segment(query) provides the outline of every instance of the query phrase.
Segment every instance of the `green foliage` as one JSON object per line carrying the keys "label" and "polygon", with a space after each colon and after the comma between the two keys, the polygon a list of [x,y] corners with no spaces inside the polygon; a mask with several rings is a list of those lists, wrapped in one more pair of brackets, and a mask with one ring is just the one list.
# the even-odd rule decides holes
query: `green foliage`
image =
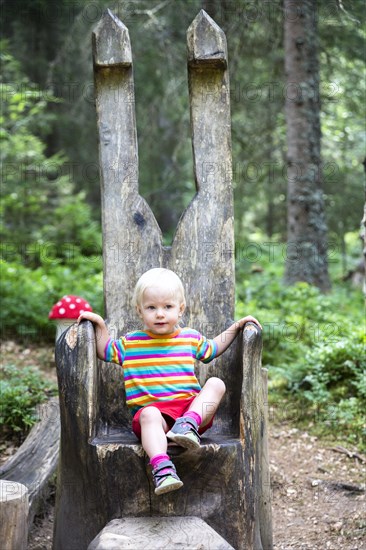
{"label": "green foliage", "polygon": [[49,128],[50,115],[46,111],[47,103],[56,101],[52,95],[36,89],[35,85],[23,74],[18,63],[7,51],[6,44],[3,43],[1,57],[3,68],[2,83],[3,109],[1,119],[1,155],[3,182],[1,189],[1,223],[0,232],[5,259],[12,261],[16,259],[29,266],[38,267],[43,264],[42,252],[53,250],[54,259],[59,259],[66,263],[68,259],[66,250],[72,246],[74,255],[77,252],[85,256],[94,255],[100,251],[100,231],[98,223],[93,220],[90,206],[85,203],[85,193],[74,193],[72,176],[65,171],[67,159],[63,153],[46,156],[46,144],[42,139]]}
{"label": "green foliage", "polygon": [[57,390],[56,386],[45,379],[41,371],[35,367],[24,367],[20,368],[13,365],[6,365],[0,369],[0,393],[1,397],[0,418],[0,433],[9,436],[19,433],[24,434],[38,419],[36,407],[40,404],[47,400],[50,395],[55,395]]}
{"label": "green foliage", "polygon": [[[263,327],[263,363],[269,370],[270,403],[280,407],[285,401],[290,403],[289,408],[300,411],[297,421],[306,423],[307,428],[312,425],[315,432],[342,437],[361,448],[366,446],[365,435],[366,386],[365,333],[363,298],[361,289],[354,289],[337,279],[333,279],[333,291],[325,296],[316,288],[304,283],[288,287],[281,283],[283,268],[282,246],[275,247],[263,242],[255,245],[262,250],[260,261],[254,264],[246,260],[238,263],[237,280],[237,317],[249,312],[258,317]],[[341,260],[339,252],[332,251],[332,272],[339,273]],[[355,240],[348,236],[346,241],[356,244]],[[269,254],[269,249],[278,253]],[[361,253],[361,247],[354,246]]]}
{"label": "green foliage", "polygon": [[92,219],[91,207],[85,202],[85,192],[75,193],[72,177],[64,172],[66,157],[61,152],[47,157],[45,138],[52,118],[46,110],[47,104],[56,100],[51,94],[40,91],[23,73],[20,66],[8,50],[6,43],[2,43],[1,58],[3,68],[1,89],[3,98],[3,107],[1,119],[1,154],[3,182],[1,189],[1,223],[0,227],[2,260],[1,269],[1,330],[3,336],[46,340],[54,337],[55,329],[48,319],[48,313],[54,303],[65,294],[79,294],[89,301],[96,310],[102,311],[101,297],[102,293],[101,273],[102,267],[101,237],[99,224]]}
{"label": "green foliage", "polygon": [[1,261],[2,283],[1,301],[2,305],[1,317],[2,337],[12,336],[22,340],[27,339],[48,341],[53,339],[55,334],[55,328],[48,318],[48,314],[52,306],[56,302],[65,294],[74,294],[82,296],[91,304],[94,310],[99,312],[103,311],[102,297],[103,293],[102,282],[101,261],[100,257],[95,258],[93,263],[90,258],[85,258],[77,255],[66,265],[62,265],[57,259],[36,269],[32,269],[15,262],[9,262]]}
{"label": "green foliage", "polygon": [[1,84],[2,99],[1,132],[0,136],[1,140],[2,183],[1,192],[1,241],[28,243],[34,239],[34,233],[40,225],[40,220],[50,218],[53,207],[58,195],[58,190],[66,185],[65,181],[52,177],[50,167],[58,169],[64,160],[61,154],[47,159],[45,155],[46,146],[38,135],[48,126],[49,116],[45,114],[46,103],[35,87],[21,71],[19,64],[7,51],[6,44],[1,43],[1,60],[3,70]]}
{"label": "green foliage", "polygon": [[334,342],[317,345],[307,353],[304,359],[304,364],[296,373],[291,382],[291,389],[294,394],[304,399],[310,406],[312,410],[316,410],[320,421],[316,427],[320,431],[328,430],[343,431],[351,442],[359,446],[366,445],[366,428],[365,421],[366,399],[366,383],[365,334],[359,330]]}
{"label": "green foliage", "polygon": [[[25,4],[19,0],[4,3],[4,34],[8,38],[11,51],[27,71],[27,76],[41,88],[48,82],[53,93],[41,93],[39,97],[58,96],[62,101],[48,105],[47,114],[52,116],[46,121],[45,112],[37,119],[53,130],[48,148],[52,153],[63,151],[76,170],[74,179],[78,189],[85,191],[96,219],[100,206],[98,178],[84,176],[91,163],[97,167],[96,119],[93,98],[93,79],[89,36],[106,8],[110,7],[129,29],[133,53],[140,167],[140,188],[155,213],[168,242],[173,233],[180,214],[195,192],[192,170],[186,66],[186,30],[202,6],[226,33],[230,67],[236,233],[241,239],[259,227],[269,235],[279,234],[283,237],[286,231],[286,189],[287,185],[286,132],[283,106],[287,91],[284,84],[283,35],[284,11],[281,1],[266,2],[238,0],[223,1],[177,0],[152,4],[150,0],[121,0],[113,6],[106,0],[99,0],[94,3],[59,1],[57,12],[44,0]],[[365,30],[363,5],[359,2],[320,2],[316,9],[318,22],[323,169],[326,215],[331,233],[339,237],[357,227],[362,214],[360,207],[363,184],[362,162],[365,144],[363,126],[365,88],[363,79]],[[18,90],[23,81],[7,63],[14,91]],[[16,118],[25,100],[18,105],[15,95],[12,107]],[[38,87],[30,88],[28,80],[26,90],[36,92]]]}

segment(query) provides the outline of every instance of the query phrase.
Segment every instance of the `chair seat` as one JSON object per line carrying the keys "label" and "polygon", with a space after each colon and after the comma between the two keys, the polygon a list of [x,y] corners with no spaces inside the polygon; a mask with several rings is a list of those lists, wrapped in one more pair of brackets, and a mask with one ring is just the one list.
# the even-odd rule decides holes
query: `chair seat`
{"label": "chair seat", "polygon": [[[98,434],[97,436],[90,441],[90,444],[96,446],[105,445],[128,446],[142,446],[132,431],[124,431],[116,427],[114,428],[110,428],[107,433]],[[218,434],[214,434],[208,436],[204,435],[201,439],[201,447],[205,447],[211,445],[221,445],[236,444],[240,439],[230,436]],[[174,452],[175,448],[185,453],[185,449],[168,443],[168,450]]]}

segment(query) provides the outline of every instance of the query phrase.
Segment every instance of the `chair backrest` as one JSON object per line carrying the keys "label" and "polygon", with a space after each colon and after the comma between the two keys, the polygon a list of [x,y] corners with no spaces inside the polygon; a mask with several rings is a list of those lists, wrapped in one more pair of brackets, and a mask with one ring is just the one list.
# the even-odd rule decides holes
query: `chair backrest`
{"label": "chair backrest", "polygon": [[[149,206],[138,192],[138,159],[132,55],[128,29],[108,9],[93,32],[93,55],[101,173],[104,270],[104,295],[107,320],[111,334],[115,337],[137,327],[131,300],[135,284],[142,273],[153,267],[168,267],[181,277],[186,290],[187,304],[184,320],[186,325],[201,331],[208,337],[216,336],[232,322],[234,313],[234,235],[231,157],[230,102],[226,39],[224,33],[202,9],[187,31],[188,73],[194,171],[197,193],[181,217],[171,247],[163,246],[161,230]],[[237,434],[239,430],[239,406],[242,376],[239,342],[211,365],[197,366],[197,376],[202,384],[208,376],[216,375],[224,380],[228,388],[228,396],[220,410],[215,429],[221,433]],[[121,424],[127,426],[129,422],[121,383],[121,368],[100,368],[100,391],[104,392],[100,404],[100,420],[102,426]]]}

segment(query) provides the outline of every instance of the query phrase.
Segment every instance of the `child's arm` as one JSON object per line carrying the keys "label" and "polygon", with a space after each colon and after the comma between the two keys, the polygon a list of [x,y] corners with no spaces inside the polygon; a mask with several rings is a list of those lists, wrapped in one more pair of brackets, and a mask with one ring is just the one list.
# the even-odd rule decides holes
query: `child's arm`
{"label": "child's arm", "polygon": [[214,340],[217,345],[217,356],[221,355],[231,344],[241,330],[247,322],[251,322],[257,325],[261,329],[263,328],[257,320],[251,316],[247,316],[234,323],[227,329],[223,332],[214,338]]}
{"label": "child's arm", "polygon": [[105,347],[110,337],[105,323],[103,319],[100,315],[90,312],[86,311],[80,315],[77,321],[79,324],[81,320],[85,319],[89,320],[95,325],[96,341],[97,354],[100,360],[104,360]]}

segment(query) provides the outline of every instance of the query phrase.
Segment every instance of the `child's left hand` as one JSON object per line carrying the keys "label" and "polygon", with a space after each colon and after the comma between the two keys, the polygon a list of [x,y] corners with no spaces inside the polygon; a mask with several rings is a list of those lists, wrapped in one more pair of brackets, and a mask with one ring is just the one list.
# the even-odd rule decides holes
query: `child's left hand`
{"label": "child's left hand", "polygon": [[246,323],[251,322],[255,324],[262,330],[262,326],[261,325],[257,319],[249,315],[243,318],[236,322],[239,324],[239,328],[242,329]]}
{"label": "child's left hand", "polygon": [[217,356],[221,355],[230,345],[233,341],[238,335],[240,330],[242,330],[246,323],[250,322],[256,325],[260,329],[262,330],[262,327],[258,320],[252,316],[249,315],[235,322],[227,329],[219,335],[214,338],[214,340],[217,346]]}

